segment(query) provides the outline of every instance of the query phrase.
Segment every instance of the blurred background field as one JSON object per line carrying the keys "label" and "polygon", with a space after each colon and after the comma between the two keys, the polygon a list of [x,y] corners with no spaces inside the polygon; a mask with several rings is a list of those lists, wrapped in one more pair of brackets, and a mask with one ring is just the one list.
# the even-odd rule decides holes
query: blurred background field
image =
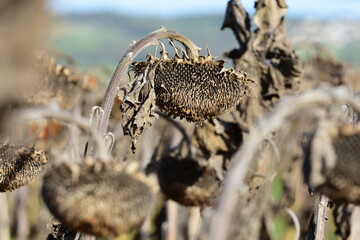
{"label": "blurred background field", "polygon": [[[148,33],[163,26],[167,28],[181,33],[193,40],[196,44],[204,49],[208,45],[214,56],[222,57],[223,53],[237,46],[237,43],[230,29],[221,30],[227,1],[218,1],[216,9],[212,9],[213,1],[200,1],[195,5],[188,1],[183,2],[183,8],[176,10],[179,1],[173,1],[173,7],[167,10],[158,5],[158,11],[153,11],[151,5],[138,1],[138,12],[134,9],[122,9],[115,4],[112,10],[105,6],[112,1],[92,1],[83,4],[79,3],[72,6],[70,2],[63,0],[49,5],[53,15],[49,30],[51,38],[48,43],[50,48],[63,54],[71,55],[80,69],[85,70],[94,67],[105,66],[113,70],[123,53],[128,47],[132,40],[136,40]],[[356,1],[320,1],[313,3],[306,1],[301,5],[293,1],[287,1],[289,12],[286,17],[287,29],[292,45],[304,59],[316,48],[320,46],[327,48],[331,54],[350,63],[355,67],[360,67],[360,31],[360,13],[356,15]],[[253,14],[253,1],[243,1],[247,11]],[[206,4],[210,8],[207,12]],[[64,1],[64,5],[59,4]]]}
{"label": "blurred background field", "polygon": [[[162,26],[182,34],[190,39],[197,45],[203,49],[201,54],[206,54],[207,45],[213,55],[223,59],[223,54],[240,46],[229,28],[221,30],[227,4],[227,0],[170,0],[140,0],[136,1],[96,0],[47,0],[46,22],[41,26],[45,40],[35,47],[42,49],[49,49],[49,55],[54,57],[58,63],[68,66],[85,76],[86,81],[90,81],[94,75],[95,83],[99,80],[99,88],[86,86],[90,97],[84,96],[89,102],[84,101],[86,118],[92,106],[99,103],[105,88],[120,59],[133,40],[137,40]],[[305,87],[312,86],[312,80],[318,80],[322,82],[340,82],[344,79],[353,85],[356,91],[360,91],[360,82],[352,70],[360,68],[360,3],[355,0],[309,1],[288,0],[289,9],[286,19],[287,32],[292,47],[300,56],[304,63]],[[19,217],[14,217],[17,212],[13,210],[16,203],[15,194],[19,195],[24,192],[29,195],[29,202],[23,202],[28,212],[28,217],[22,225],[29,226],[24,238],[18,237],[19,239],[43,239],[49,232],[45,225],[49,218],[49,214],[44,207],[38,193],[39,183],[35,182],[28,188],[23,188],[7,195],[10,209],[9,213],[11,224],[11,236],[19,236],[16,231]],[[292,239],[296,232],[288,215],[283,212],[274,216],[273,231],[275,240],[286,239]],[[284,184],[280,176],[273,181],[272,196],[274,202],[280,202],[281,197],[284,193]],[[294,211],[301,211],[302,204],[309,196],[305,194],[297,193]],[[326,239],[336,239],[334,232],[335,228],[331,217],[327,222]],[[254,1],[248,0],[242,2],[249,13],[254,14]],[[136,60],[144,59],[146,53],[153,53],[151,49],[139,55]],[[226,67],[233,67],[232,59],[226,59]],[[121,115],[120,111],[113,111],[113,115]],[[119,148],[127,148],[126,144],[119,144]],[[117,239],[130,239],[133,237],[122,237]],[[30,43],[23,38],[24,44]],[[325,59],[316,58],[323,55]],[[115,120],[118,125],[120,120]],[[140,139],[141,143],[146,141]],[[159,134],[149,132],[154,135]]]}

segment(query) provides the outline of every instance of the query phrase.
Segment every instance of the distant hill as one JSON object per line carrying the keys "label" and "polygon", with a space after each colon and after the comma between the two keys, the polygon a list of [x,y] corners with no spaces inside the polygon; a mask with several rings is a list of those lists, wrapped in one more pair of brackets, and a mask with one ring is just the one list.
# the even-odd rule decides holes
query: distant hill
{"label": "distant hill", "polygon": [[147,34],[164,26],[169,29],[179,32],[187,37],[200,47],[206,50],[207,44],[214,56],[221,56],[224,51],[234,48],[238,44],[230,30],[221,31],[222,20],[222,16],[207,16],[179,19],[168,20],[124,17],[115,14],[102,14],[78,15],[70,15],[54,18],[53,22],[52,39],[50,46],[64,53],[71,55],[76,61],[80,68],[87,68],[98,64],[115,67],[118,61],[130,44],[131,40],[136,40]]}
{"label": "distant hill", "polygon": [[[113,70],[132,40],[136,40],[147,34],[159,28],[163,25],[172,30],[179,32],[192,40],[197,45],[205,50],[208,45],[213,55],[221,57],[224,51],[230,50],[238,46],[238,45],[230,29],[220,30],[224,16],[218,15],[213,15],[173,19],[135,18],[106,13],[99,13],[97,14],[75,15],[66,15],[53,18],[51,28],[51,39],[49,47],[54,49],[73,58],[80,69],[85,69],[95,66],[106,66]],[[334,51],[337,55],[343,59],[349,60],[352,64],[360,66],[360,33],[356,30],[360,28],[360,22],[346,21],[329,22],[312,20],[290,19],[287,23],[289,36],[293,41],[294,46],[302,49],[315,41],[321,42]]]}

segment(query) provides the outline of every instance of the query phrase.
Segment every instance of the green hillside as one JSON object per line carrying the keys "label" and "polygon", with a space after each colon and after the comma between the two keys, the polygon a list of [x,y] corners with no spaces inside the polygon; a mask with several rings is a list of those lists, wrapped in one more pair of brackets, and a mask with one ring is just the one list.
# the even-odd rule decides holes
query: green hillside
{"label": "green hillside", "polygon": [[[51,26],[51,35],[50,48],[73,57],[78,67],[84,70],[91,67],[102,66],[108,67],[112,71],[132,40],[136,40],[149,33],[163,26],[169,29],[179,32],[189,38],[205,51],[207,44],[213,55],[221,57],[224,51],[230,50],[234,48],[238,45],[230,29],[220,30],[223,19],[223,15],[213,15],[172,19],[136,18],[104,13],[97,14],[75,15],[70,15],[54,17]],[[302,49],[303,41],[307,47],[309,39],[314,42],[319,42],[332,50],[340,58],[350,61],[353,65],[360,66],[360,52],[359,36],[356,35],[356,29],[360,26],[359,22],[337,22],[296,19],[288,19],[287,23],[289,35],[296,49],[297,48]],[[334,38],[329,37],[331,35],[332,24],[336,24],[336,28],[340,35]],[[143,55],[138,58],[145,57]]]}
{"label": "green hillside", "polygon": [[222,16],[208,16],[169,20],[155,19],[143,19],[126,17],[110,14],[92,14],[90,15],[72,15],[54,18],[52,26],[52,39],[49,46],[73,57],[80,68],[85,69],[92,66],[105,65],[114,68],[122,55],[128,47],[132,40],[136,40],[149,33],[163,26],[167,28],[178,32],[189,38],[200,47],[206,50],[207,44],[214,56],[221,56],[223,52],[233,48],[238,45],[229,29],[222,31],[220,30],[222,23]]}

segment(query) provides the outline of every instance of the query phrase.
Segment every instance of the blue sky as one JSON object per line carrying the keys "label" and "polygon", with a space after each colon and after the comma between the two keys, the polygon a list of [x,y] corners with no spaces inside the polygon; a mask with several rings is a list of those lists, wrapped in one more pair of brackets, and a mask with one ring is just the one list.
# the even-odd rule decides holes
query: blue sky
{"label": "blue sky", "polygon": [[[48,0],[49,9],[56,14],[71,13],[82,13],[104,11],[112,12],[129,15],[133,15],[134,13],[138,16],[157,17],[169,18],[170,17],[179,17],[189,15],[214,14],[224,14],[228,0]],[[356,18],[360,18],[360,0],[287,0],[289,7],[288,16],[299,17],[297,16],[306,17],[333,18],[343,17]],[[251,13],[253,8],[254,0],[244,0],[241,1],[247,10]]]}

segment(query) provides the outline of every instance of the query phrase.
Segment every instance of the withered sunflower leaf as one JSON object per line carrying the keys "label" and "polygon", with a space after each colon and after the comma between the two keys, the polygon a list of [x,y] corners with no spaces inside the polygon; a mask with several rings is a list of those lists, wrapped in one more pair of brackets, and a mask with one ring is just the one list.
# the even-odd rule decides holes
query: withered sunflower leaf
{"label": "withered sunflower leaf", "polygon": [[159,117],[155,112],[156,103],[155,105],[155,96],[153,75],[154,75],[153,71],[148,72],[146,70],[145,73],[146,74],[137,76],[134,80],[119,90],[118,96],[123,102],[119,109],[123,112],[122,127],[125,135],[129,135],[132,140],[132,149],[134,152],[136,143],[138,138],[144,130],[152,126],[153,122]]}

